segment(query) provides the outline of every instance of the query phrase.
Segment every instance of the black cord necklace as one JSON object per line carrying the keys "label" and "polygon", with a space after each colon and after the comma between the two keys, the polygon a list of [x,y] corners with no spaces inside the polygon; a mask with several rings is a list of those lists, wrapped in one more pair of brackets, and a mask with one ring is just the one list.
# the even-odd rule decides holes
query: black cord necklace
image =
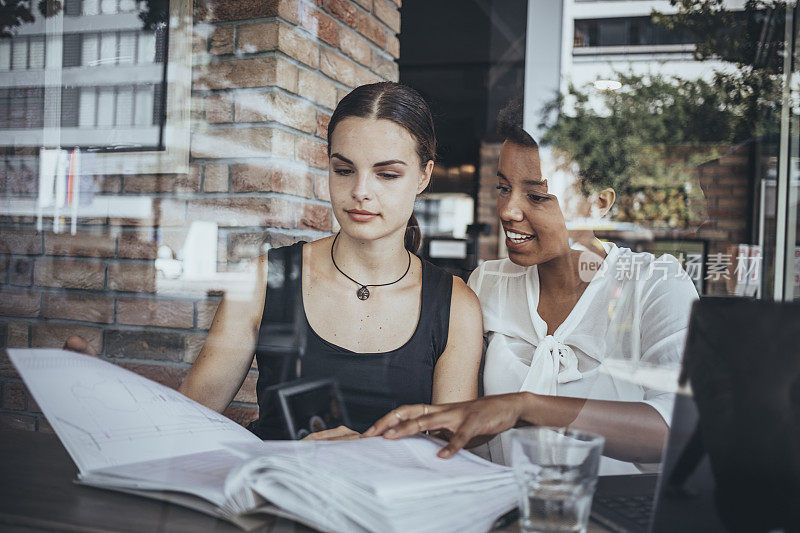
{"label": "black cord necklace", "polygon": [[337,233],[331,247],[331,259],[334,266],[337,270],[340,273],[348,279],[358,285],[357,296],[360,300],[365,300],[369,298],[370,294],[368,288],[369,286],[378,287],[391,285],[399,282],[408,274],[411,264],[411,253],[407,250],[408,257],[408,265],[403,275],[393,282],[380,284],[363,284],[357,281],[346,274],[338,267],[334,258],[334,249],[337,238],[338,240],[339,233]]}

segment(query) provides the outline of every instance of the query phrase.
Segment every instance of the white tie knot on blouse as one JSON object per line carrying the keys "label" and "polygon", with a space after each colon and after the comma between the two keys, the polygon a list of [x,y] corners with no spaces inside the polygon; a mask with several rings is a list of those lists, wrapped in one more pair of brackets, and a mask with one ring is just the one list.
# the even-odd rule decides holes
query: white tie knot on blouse
{"label": "white tie knot on blouse", "polygon": [[556,394],[556,384],[562,384],[582,379],[582,375],[578,368],[578,359],[572,348],[560,341],[554,335],[546,335],[535,349],[528,372],[522,385],[521,390],[533,391],[542,394],[552,395]]}

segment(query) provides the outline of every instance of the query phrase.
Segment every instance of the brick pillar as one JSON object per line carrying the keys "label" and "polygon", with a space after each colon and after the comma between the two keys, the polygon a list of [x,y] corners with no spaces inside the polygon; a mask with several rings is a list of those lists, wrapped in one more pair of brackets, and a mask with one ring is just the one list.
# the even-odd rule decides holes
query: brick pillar
{"label": "brick pillar", "polygon": [[[195,12],[192,48],[192,72],[190,172],[186,174],[95,176],[95,194],[151,198],[152,217],[81,219],[77,235],[52,233],[51,218],[45,218],[45,231],[37,233],[33,217],[0,215],[0,345],[12,347],[59,347],[70,333],[85,336],[101,356],[171,387],[177,387],[201,348],[220,298],[213,290],[207,298],[159,293],[155,259],[161,245],[180,251],[193,221],[212,221],[218,225],[218,271],[235,271],[262,252],[265,243],[275,246],[322,237],[335,229],[327,189],[326,137],[328,120],[338,100],[357,85],[398,78],[400,0],[209,0],[207,6]],[[0,361],[0,427],[50,429],[5,356]],[[0,195],[35,198],[38,163],[35,150],[13,148],[6,153],[6,165],[0,169]],[[256,416],[254,369],[225,414],[244,424]]]}
{"label": "brick pillar", "polygon": [[[757,244],[751,240],[750,227],[752,209],[751,198],[753,198],[752,183],[751,152],[754,146],[748,142],[734,148],[727,154],[697,167],[698,178],[706,200],[706,222],[697,230],[697,237],[708,241],[705,261],[708,262],[710,256],[717,254],[731,254],[730,260],[735,268],[737,251],[731,248],[739,244]],[[705,280],[705,295],[729,295],[730,280],[719,277]],[[734,275],[732,269],[728,276]]]}
{"label": "brick pillar", "polygon": [[499,250],[499,219],[497,215],[497,170],[502,143],[485,143],[481,143],[480,155],[479,184],[477,214],[477,222],[489,226],[491,232],[487,235],[481,234],[478,239],[478,258],[483,261],[497,259]]}

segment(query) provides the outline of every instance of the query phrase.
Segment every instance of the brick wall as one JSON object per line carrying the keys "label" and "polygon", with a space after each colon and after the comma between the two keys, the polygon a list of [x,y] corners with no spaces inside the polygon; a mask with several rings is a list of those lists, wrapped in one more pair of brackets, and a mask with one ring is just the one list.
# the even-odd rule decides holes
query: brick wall
{"label": "brick wall", "polygon": [[[267,244],[275,246],[320,237],[335,230],[328,201],[325,139],[330,116],[337,101],[356,85],[398,78],[400,0],[214,0],[195,12],[192,48],[191,171],[187,174],[94,176],[97,195],[149,198],[153,216],[146,218],[79,218],[78,235],[52,233],[52,218],[45,218],[44,232],[36,231],[33,217],[0,214],[0,345],[11,347],[60,347],[69,334],[83,335],[104,358],[171,387],[177,387],[199,351],[220,298],[219,290],[162,291],[154,263],[161,245],[180,250],[193,220],[218,223],[218,272],[237,272]],[[0,427],[51,430],[4,354],[0,360]],[[0,196],[36,198],[38,160],[34,149],[8,149],[0,173]],[[254,369],[225,414],[244,424],[256,416]]]}

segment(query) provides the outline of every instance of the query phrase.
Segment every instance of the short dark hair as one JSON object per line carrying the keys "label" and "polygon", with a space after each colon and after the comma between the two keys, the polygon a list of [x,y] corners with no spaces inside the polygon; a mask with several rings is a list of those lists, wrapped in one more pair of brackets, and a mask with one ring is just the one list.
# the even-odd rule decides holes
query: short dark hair
{"label": "short dark hair", "polygon": [[503,139],[525,147],[538,148],[538,144],[534,138],[527,132],[523,128],[523,97],[516,97],[507,104],[500,112],[497,120],[498,124],[497,129],[498,133]]}
{"label": "short dark hair", "polygon": [[[503,139],[525,147],[538,149],[539,145],[528,132],[523,129],[523,98],[519,96],[509,102],[500,112],[498,116],[498,133]],[[608,187],[617,188],[615,183],[609,179],[607,175],[581,169],[578,173],[579,184],[583,193],[588,195],[593,191],[598,191]]]}

